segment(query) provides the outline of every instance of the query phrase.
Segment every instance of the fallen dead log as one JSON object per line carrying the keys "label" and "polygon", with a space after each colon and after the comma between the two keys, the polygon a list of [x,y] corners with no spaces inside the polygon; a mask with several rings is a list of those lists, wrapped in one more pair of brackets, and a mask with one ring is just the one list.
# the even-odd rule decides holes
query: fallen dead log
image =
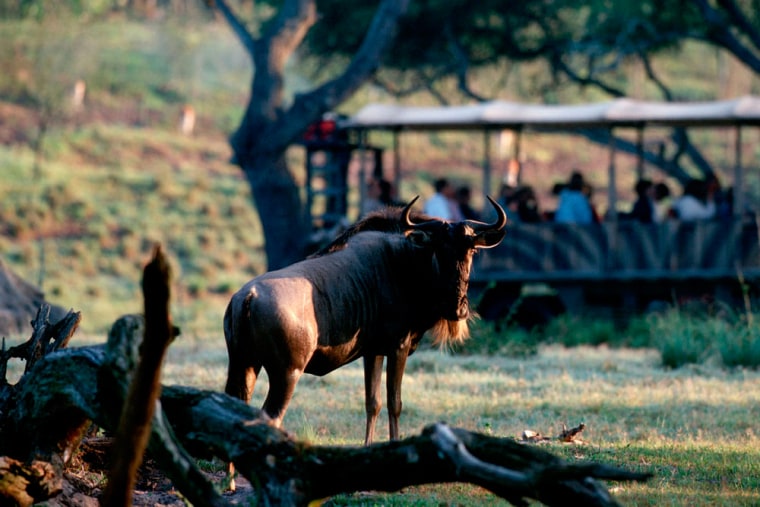
{"label": "fallen dead log", "polygon": [[533,499],[548,505],[577,505],[600,506],[619,505],[595,479],[623,481],[644,481],[651,475],[593,463],[571,464],[537,447],[522,444],[510,438],[498,438],[449,427],[442,423],[430,425],[419,435],[396,441],[355,448],[320,446],[295,441],[284,432],[269,426],[258,418],[260,411],[223,394],[175,386],[164,388],[162,405],[178,437],[194,455],[207,458],[214,456],[235,462],[238,471],[255,484],[260,484],[257,501],[268,504],[305,505],[311,500],[357,491],[396,491],[411,485],[452,482],[466,482],[478,485],[517,505],[527,505],[526,500]]}

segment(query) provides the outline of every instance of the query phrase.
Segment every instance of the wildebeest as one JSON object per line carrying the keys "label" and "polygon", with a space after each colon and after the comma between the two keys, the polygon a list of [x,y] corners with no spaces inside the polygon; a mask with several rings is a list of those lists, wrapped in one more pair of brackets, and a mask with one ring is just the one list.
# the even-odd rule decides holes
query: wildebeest
{"label": "wildebeest", "polygon": [[311,257],[282,269],[266,273],[251,280],[233,295],[224,315],[224,329],[229,358],[226,393],[249,403],[261,368],[266,369],[270,386],[262,409],[273,425],[280,426],[300,376],[305,372],[321,376],[361,357],[364,361],[366,420],[365,445],[373,441],[375,424],[381,407],[380,392],[383,358],[387,357],[386,380],[390,438],[398,439],[398,421],[401,410],[401,382],[408,355],[416,349],[424,333],[430,329],[435,343],[445,344],[460,341],[467,337],[467,326],[470,310],[467,294],[472,258],[477,249],[494,247],[504,238],[507,219],[502,207],[488,197],[497,214],[496,222],[490,224],[469,220],[452,223],[428,217],[411,216],[411,210],[416,198],[403,209],[372,215],[354,225],[330,245]]}

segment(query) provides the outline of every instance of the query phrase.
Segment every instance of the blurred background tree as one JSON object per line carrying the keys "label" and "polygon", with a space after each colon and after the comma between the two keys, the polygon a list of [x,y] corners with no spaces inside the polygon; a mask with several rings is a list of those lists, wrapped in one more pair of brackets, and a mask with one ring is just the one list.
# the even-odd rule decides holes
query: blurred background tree
{"label": "blurred background tree", "polygon": [[[310,227],[298,180],[285,155],[288,147],[297,142],[310,124],[346,103],[360,90],[371,87],[398,99],[425,94],[431,103],[452,104],[496,98],[525,98],[545,103],[592,101],[624,96],[661,100],[705,100],[752,93],[760,63],[760,12],[756,0],[714,0],[576,1],[564,0],[530,2],[487,0],[475,3],[458,0],[392,0],[355,2],[349,7],[337,0],[290,0],[254,2],[242,0],[75,0],[54,3],[40,0],[0,0],[0,18],[37,22],[38,35],[30,34],[29,43],[44,45],[53,23],[64,15],[85,23],[122,13],[149,24],[164,18],[186,23],[185,31],[193,31],[192,25],[224,18],[236,36],[252,67],[247,103],[230,139],[234,160],[247,179],[264,231],[269,268],[277,268],[301,258]],[[34,102],[40,110],[40,133],[63,111],[62,92],[48,93],[52,85],[70,89],[76,81],[77,66],[87,65],[75,43],[59,47],[58,64],[50,64],[40,52],[34,83],[23,81],[23,69],[16,69],[23,89],[15,98]],[[672,132],[670,148],[651,155],[648,160],[676,179],[685,180],[693,169],[709,175],[713,168],[682,129]],[[725,69],[717,76],[719,93],[713,80],[685,83],[674,70],[659,64],[659,56],[672,63],[686,44],[698,44]],[[606,133],[586,132],[588,138],[607,145]],[[621,138],[619,148],[634,152],[634,144]],[[213,42],[196,40],[190,43],[193,48]]]}

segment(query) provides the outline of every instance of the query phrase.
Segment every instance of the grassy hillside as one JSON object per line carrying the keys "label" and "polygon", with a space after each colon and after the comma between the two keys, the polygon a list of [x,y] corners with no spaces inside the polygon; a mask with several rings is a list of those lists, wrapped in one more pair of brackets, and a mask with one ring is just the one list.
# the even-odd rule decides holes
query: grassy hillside
{"label": "grassy hillside", "polygon": [[[0,76],[0,165],[4,177],[0,190],[0,254],[19,275],[40,285],[52,302],[83,312],[82,331],[101,334],[122,313],[139,311],[141,270],[155,242],[161,242],[175,264],[174,317],[185,332],[220,332],[221,315],[229,293],[245,280],[263,270],[261,229],[247,187],[238,169],[228,163],[230,152],[226,137],[236,123],[251,70],[225,25],[208,25],[200,34],[179,26],[119,23],[70,27],[52,23],[0,25],[2,37],[15,42],[0,49],[3,67],[15,70]],[[193,104],[198,118],[194,136],[181,135],[177,128],[182,105]],[[70,105],[69,98],[77,78],[87,82],[86,100],[80,109]],[[39,133],[41,124],[48,124],[43,136]]]}
{"label": "grassy hillside", "polygon": [[225,162],[229,155],[224,139],[199,143],[151,129],[135,130],[117,126],[89,127],[73,134],[69,144],[56,155],[56,161],[44,161],[38,178],[32,177],[32,156],[21,148],[0,150],[6,174],[12,175],[2,186],[1,208],[3,233],[0,237],[0,249],[11,266],[28,280],[40,284],[52,302],[84,312],[83,330],[101,332],[123,312],[139,310],[141,270],[155,242],[162,243],[175,263],[176,294],[174,301],[180,324],[200,329],[221,317],[221,310],[210,302],[221,301],[235,285],[263,269],[261,234],[246,186],[239,173]]}

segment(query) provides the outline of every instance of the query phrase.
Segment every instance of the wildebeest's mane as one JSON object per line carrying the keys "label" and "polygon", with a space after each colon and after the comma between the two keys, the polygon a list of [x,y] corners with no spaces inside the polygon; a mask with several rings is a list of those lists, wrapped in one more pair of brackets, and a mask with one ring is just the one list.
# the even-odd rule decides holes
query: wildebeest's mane
{"label": "wildebeest's mane", "polygon": [[[319,257],[343,249],[351,237],[359,233],[367,231],[372,231],[394,233],[401,233],[406,229],[406,225],[402,222],[401,218],[403,207],[395,206],[389,206],[369,213],[363,218],[353,224],[339,235],[329,244],[321,248],[309,256],[309,258]],[[420,222],[434,220],[434,218],[424,214],[411,211],[410,218],[415,222]]]}

